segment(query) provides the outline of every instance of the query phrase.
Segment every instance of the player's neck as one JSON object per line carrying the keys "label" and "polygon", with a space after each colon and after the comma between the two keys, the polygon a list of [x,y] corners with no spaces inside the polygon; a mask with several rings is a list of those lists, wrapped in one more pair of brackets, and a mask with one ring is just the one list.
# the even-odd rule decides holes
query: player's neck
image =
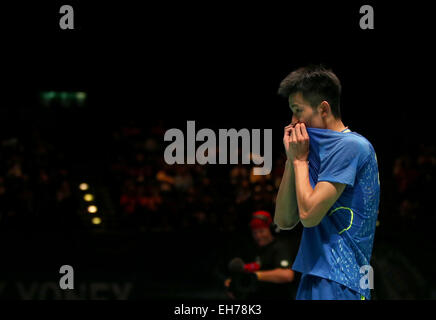
{"label": "player's neck", "polygon": [[336,119],[333,117],[332,117],[326,121],[326,129],[332,130],[334,131],[341,132],[347,128],[343,123],[341,119]]}

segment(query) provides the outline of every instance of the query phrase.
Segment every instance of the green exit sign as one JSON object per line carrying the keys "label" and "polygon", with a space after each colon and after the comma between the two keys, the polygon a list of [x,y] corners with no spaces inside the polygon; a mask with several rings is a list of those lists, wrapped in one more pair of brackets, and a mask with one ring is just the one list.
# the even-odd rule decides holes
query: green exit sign
{"label": "green exit sign", "polygon": [[77,107],[75,106],[81,107],[85,104],[87,97],[87,93],[82,91],[73,92],[61,91],[44,91],[40,93],[40,99],[42,104],[47,107],[59,105],[59,106],[68,108],[69,107]]}

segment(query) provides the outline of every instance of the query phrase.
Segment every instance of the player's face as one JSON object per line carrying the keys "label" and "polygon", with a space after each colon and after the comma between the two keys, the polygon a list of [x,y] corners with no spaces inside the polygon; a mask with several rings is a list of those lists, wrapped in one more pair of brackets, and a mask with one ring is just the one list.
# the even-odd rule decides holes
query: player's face
{"label": "player's face", "polygon": [[258,228],[251,231],[254,239],[257,244],[257,245],[261,247],[266,245],[272,241],[272,236],[271,232],[269,228]]}
{"label": "player's face", "polygon": [[308,101],[304,100],[302,95],[299,91],[295,94],[292,94],[289,98],[289,105],[292,112],[293,113],[292,118],[292,123],[296,123],[297,121],[306,123],[306,127],[320,128],[324,128],[325,125],[319,112],[317,112],[317,108],[313,108]]}

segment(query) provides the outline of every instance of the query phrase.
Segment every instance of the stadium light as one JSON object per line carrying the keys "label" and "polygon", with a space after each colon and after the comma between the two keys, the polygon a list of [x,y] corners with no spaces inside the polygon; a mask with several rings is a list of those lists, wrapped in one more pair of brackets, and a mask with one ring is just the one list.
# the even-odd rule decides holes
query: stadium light
{"label": "stadium light", "polygon": [[92,218],[91,222],[96,225],[102,224],[100,223],[102,222],[101,218],[97,217],[93,217],[95,218]]}
{"label": "stadium light", "polygon": [[97,211],[97,207],[94,205],[92,205],[88,207],[88,212],[91,213],[96,213]]}
{"label": "stadium light", "polygon": [[88,193],[89,194],[85,194],[83,198],[84,198],[85,201],[90,202],[94,200],[94,196],[93,195]]}
{"label": "stadium light", "polygon": [[89,189],[89,185],[86,183],[81,183],[79,186],[79,188],[80,190],[85,191]]}
{"label": "stadium light", "polygon": [[55,98],[56,96],[56,92],[52,91],[47,91],[49,92],[43,92],[41,93],[41,97],[45,100],[51,100]]}
{"label": "stadium light", "polygon": [[86,99],[87,95],[85,92],[76,92],[76,99],[80,101],[82,101]]}
{"label": "stadium light", "polygon": [[65,100],[69,99],[70,95],[70,93],[66,92],[61,92],[60,91],[59,96],[61,100]]}

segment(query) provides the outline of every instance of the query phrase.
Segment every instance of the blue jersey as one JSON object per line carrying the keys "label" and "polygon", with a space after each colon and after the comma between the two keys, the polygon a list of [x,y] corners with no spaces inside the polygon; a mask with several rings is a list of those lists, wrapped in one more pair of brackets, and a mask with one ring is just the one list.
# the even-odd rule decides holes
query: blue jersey
{"label": "blue jersey", "polygon": [[325,129],[307,128],[310,139],[309,164],[310,185],[314,188],[318,181],[326,181],[346,184],[344,191],[317,226],[303,229],[303,233],[298,253],[293,265],[293,269],[304,274],[308,274],[331,280],[341,284],[361,294],[366,298],[370,300],[370,290],[361,288],[360,283],[361,276],[360,268],[365,265],[369,265],[372,251],[380,196],[380,186],[377,161],[375,152],[369,141],[359,134],[352,132],[338,132]]}

